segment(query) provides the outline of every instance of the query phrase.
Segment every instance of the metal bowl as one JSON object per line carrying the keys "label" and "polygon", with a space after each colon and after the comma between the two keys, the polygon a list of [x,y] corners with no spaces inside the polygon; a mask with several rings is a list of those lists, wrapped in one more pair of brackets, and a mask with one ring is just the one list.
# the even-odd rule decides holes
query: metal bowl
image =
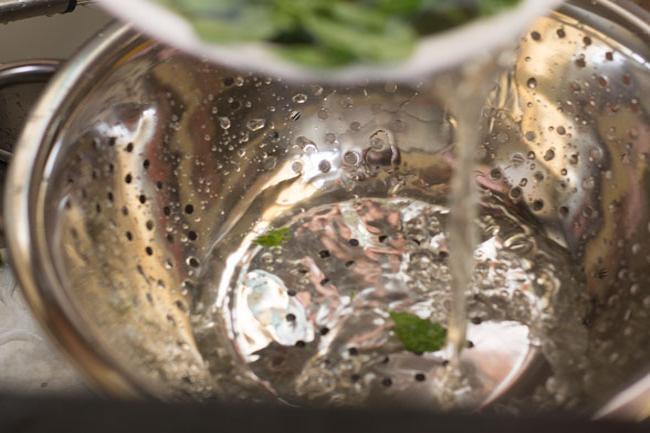
{"label": "metal bowl", "polygon": [[[388,198],[430,200],[440,207],[424,219],[445,221],[444,207],[454,163],[456,120],[433,77],[420,82],[372,82],[341,86],[286,82],[203,62],[144,37],[125,26],[112,26],[87,45],[54,79],[27,123],[11,168],[5,199],[8,242],[16,275],[36,316],[99,387],[115,395],[152,395],[162,398],[212,398],[307,401],[361,404],[384,400],[427,405],[431,382],[413,373],[440,361],[436,356],[408,354],[395,347],[378,313],[358,347],[340,346],[336,366],[319,357],[318,341],[335,341],[352,328],[336,324],[326,332],[318,319],[286,314],[286,321],[304,324],[300,336],[271,327],[246,331],[228,310],[241,299],[222,278],[236,275],[248,250],[237,249],[244,238],[250,248],[272,221],[293,224],[303,208],[315,224],[322,215],[309,213],[310,208],[367,197],[366,209]],[[504,271],[505,282],[520,281],[521,287],[472,287],[472,297],[474,357],[469,364],[480,372],[481,400],[508,411],[563,408],[592,413],[609,402],[602,415],[619,411],[635,418],[648,415],[647,383],[650,313],[647,265],[650,260],[648,190],[645,186],[650,129],[647,15],[641,9],[608,1],[574,1],[535,23],[521,41],[515,66],[504,75],[486,105],[478,180],[486,196],[480,224],[506,230],[492,220],[515,214],[529,227],[511,238],[508,248],[526,256],[512,261],[521,275],[496,266],[485,267],[485,282]],[[388,255],[380,235],[356,258],[368,266],[351,275],[347,248],[312,250],[314,262],[332,257],[327,278],[308,268],[315,279],[304,282],[319,293],[353,274],[357,281],[381,277],[375,255]],[[401,302],[411,294],[390,298],[353,292],[324,298],[343,306],[364,302]],[[307,232],[295,229],[287,255],[341,238],[296,241]],[[263,259],[300,284],[301,267],[278,262],[274,248]],[[364,377],[346,376],[381,351],[390,352]],[[523,328],[480,325],[482,317],[526,323]],[[443,254],[420,261],[423,273],[445,261]],[[536,327],[556,336],[548,342],[533,341]],[[296,302],[281,285],[283,309]],[[315,383],[298,374],[318,366]],[[480,264],[491,263],[485,250]],[[234,347],[222,341],[241,341]]]}

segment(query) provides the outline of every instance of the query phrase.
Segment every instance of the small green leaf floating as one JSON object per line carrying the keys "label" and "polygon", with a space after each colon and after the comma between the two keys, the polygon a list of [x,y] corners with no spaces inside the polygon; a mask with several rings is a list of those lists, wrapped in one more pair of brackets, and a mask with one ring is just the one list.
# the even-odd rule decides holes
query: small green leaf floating
{"label": "small green leaf floating", "polygon": [[414,314],[402,312],[390,312],[390,316],[394,323],[394,331],[397,337],[401,342],[406,350],[416,353],[432,352],[440,349],[444,346],[446,338],[446,329],[439,324],[421,318]]}
{"label": "small green leaf floating", "polygon": [[281,245],[290,238],[289,228],[285,228],[273,229],[255,239],[254,243],[260,246],[265,247],[276,247]]}

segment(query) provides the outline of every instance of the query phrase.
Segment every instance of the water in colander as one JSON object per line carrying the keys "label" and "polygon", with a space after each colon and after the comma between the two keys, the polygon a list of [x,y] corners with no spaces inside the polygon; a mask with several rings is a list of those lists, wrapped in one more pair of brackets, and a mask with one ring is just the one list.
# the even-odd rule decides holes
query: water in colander
{"label": "water in colander", "polygon": [[[344,134],[320,133],[293,136],[298,157],[286,161],[242,200],[241,211],[227,221],[214,244],[200,281],[201,293],[194,310],[194,336],[221,392],[283,401],[292,404],[361,404],[389,402],[434,408],[477,407],[498,395],[502,386],[507,388],[535,353],[555,353],[562,347],[560,364],[580,352],[586,336],[581,320],[580,283],[568,252],[545,235],[528,209],[510,195],[492,191],[498,172],[477,177],[482,186],[478,207],[476,248],[464,238],[463,229],[469,231],[466,218],[454,226],[448,203],[450,173],[444,165],[455,157],[448,149],[431,153],[432,143],[400,140],[400,128],[437,128],[436,134],[421,136],[448,138],[450,125],[413,118],[397,127],[391,114],[385,120],[378,114],[369,122],[354,124]],[[468,321],[467,339],[458,331],[465,350],[457,350],[450,344],[420,353],[399,338],[393,313],[400,313],[446,327],[452,314],[453,286],[466,301],[467,316],[455,317],[455,321]],[[464,255],[455,254],[449,240],[452,226],[459,241],[473,249]],[[452,259],[458,269],[473,272],[466,284],[453,285]],[[422,184],[424,172],[433,166],[439,179],[437,186]]]}

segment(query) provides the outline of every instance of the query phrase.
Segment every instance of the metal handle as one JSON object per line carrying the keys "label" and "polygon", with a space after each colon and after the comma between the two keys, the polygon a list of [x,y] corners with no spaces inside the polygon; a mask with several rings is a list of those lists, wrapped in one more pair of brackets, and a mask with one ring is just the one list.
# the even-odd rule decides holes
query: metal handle
{"label": "metal handle", "polygon": [[89,1],[65,0],[0,0],[0,24],[37,16],[47,16],[62,13],[72,12],[78,4],[87,3]]}

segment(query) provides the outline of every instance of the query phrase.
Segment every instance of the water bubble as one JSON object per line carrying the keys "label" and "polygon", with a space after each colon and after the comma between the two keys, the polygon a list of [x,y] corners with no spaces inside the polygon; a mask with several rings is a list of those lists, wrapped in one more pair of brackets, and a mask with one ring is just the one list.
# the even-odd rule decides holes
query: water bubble
{"label": "water bubble", "polygon": [[256,119],[252,119],[247,122],[247,128],[251,131],[257,131],[265,127],[266,123],[265,119],[259,118],[254,118]]}
{"label": "water bubble", "polygon": [[357,121],[350,123],[350,130],[355,131],[359,131],[361,128],[361,123]]}
{"label": "water bubble", "polygon": [[544,207],[544,201],[540,199],[536,199],[538,200],[534,200],[532,204],[532,209],[535,211],[541,211]]}
{"label": "water bubble", "polygon": [[308,99],[307,95],[306,95],[302,93],[298,93],[292,97],[292,99],[294,103],[301,104],[305,103]]}
{"label": "water bubble", "polygon": [[323,108],[321,108],[317,113],[317,115],[319,119],[324,120],[328,119],[329,116],[327,110]]}

